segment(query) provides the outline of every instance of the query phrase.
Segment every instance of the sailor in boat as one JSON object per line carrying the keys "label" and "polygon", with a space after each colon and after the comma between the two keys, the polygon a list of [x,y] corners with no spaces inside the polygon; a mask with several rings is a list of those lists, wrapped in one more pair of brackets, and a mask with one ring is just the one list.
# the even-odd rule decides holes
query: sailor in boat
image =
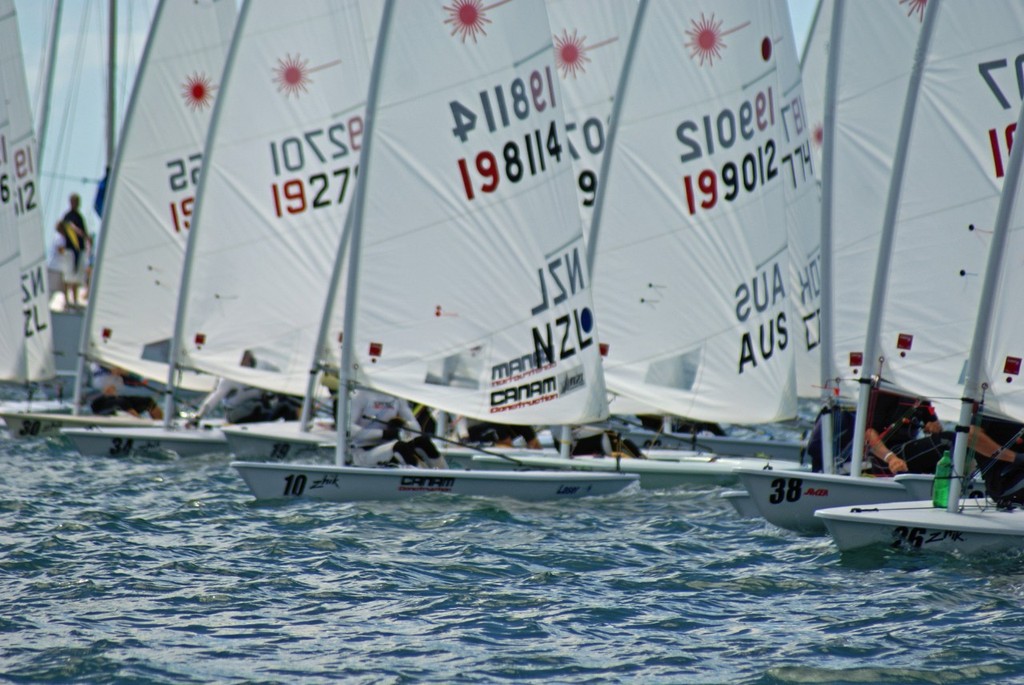
{"label": "sailor in boat", "polygon": [[[194,416],[189,419],[187,426],[194,427],[216,407],[221,406],[227,422],[235,424],[283,420],[297,420],[300,404],[296,398],[269,392],[225,377],[220,377],[215,388],[204,400]],[[249,368],[270,368],[258,362],[250,350],[244,350],[240,365]]]}
{"label": "sailor in boat", "polygon": [[[351,452],[354,466],[404,466],[436,468],[447,468],[447,464],[430,439],[421,433],[420,426],[407,402],[403,399],[365,388],[359,388],[353,396],[350,404],[351,418]],[[411,439],[403,441],[403,431],[416,435]]]}
{"label": "sailor in boat", "polygon": [[[864,437],[869,457],[864,463],[865,472],[877,476],[889,476],[903,473],[932,474],[945,451],[952,452],[955,435],[952,431],[945,431],[932,405],[928,400],[875,389],[869,404],[870,420]],[[854,411],[842,409],[837,412],[836,441],[833,451],[836,456],[836,473],[849,473],[853,438]],[[980,426],[972,426],[970,432],[972,448],[985,455],[993,454],[1001,450],[1001,444],[994,439]],[[812,456],[812,469],[821,472],[821,420],[828,412],[823,412],[817,420],[808,443],[808,453]]]}
{"label": "sailor in boat", "polygon": [[[944,431],[929,400],[874,389],[869,404],[869,425],[864,436],[869,456],[864,462],[863,471],[878,476],[889,476],[900,473],[934,473],[935,467],[945,450],[951,449],[954,433]],[[836,474],[849,474],[852,452],[854,421],[854,411],[843,408],[832,409],[835,419],[833,425],[835,470]],[[822,422],[829,412],[824,409],[816,421],[809,438],[807,450],[811,458],[813,472],[823,472]]]}
{"label": "sailor in boat", "polygon": [[[683,417],[673,417],[671,421],[671,433],[689,433],[700,437],[725,436],[727,432],[717,423],[696,421]],[[644,414],[636,416],[643,427],[655,432],[661,432],[664,428],[664,417],[652,414]]]}
{"label": "sailor in boat", "polygon": [[499,447],[516,447],[517,441],[529,449],[543,449],[534,427],[526,425],[507,425],[469,419],[465,417],[458,417],[455,423],[455,430],[460,441],[483,445],[488,444]]}
{"label": "sailor in boat", "polygon": [[145,386],[145,380],[133,375],[118,367],[109,367],[93,364],[92,386],[101,393],[89,402],[94,415],[111,415],[118,411],[126,412],[135,416],[140,416],[145,413],[155,420],[163,419],[163,413],[158,404],[151,396],[141,395],[123,395],[126,386]]}
{"label": "sailor in boat", "polygon": [[986,493],[1001,509],[1012,509],[1024,505],[1024,424],[990,417],[980,417],[980,425],[971,426],[969,446],[985,486]]}
{"label": "sailor in boat", "polygon": [[[570,450],[571,456],[605,456],[631,458],[645,458],[643,452],[632,440],[623,437],[619,432],[598,426],[588,425],[572,426],[571,432],[572,444]],[[562,426],[551,426],[552,434],[556,436],[561,435]]]}

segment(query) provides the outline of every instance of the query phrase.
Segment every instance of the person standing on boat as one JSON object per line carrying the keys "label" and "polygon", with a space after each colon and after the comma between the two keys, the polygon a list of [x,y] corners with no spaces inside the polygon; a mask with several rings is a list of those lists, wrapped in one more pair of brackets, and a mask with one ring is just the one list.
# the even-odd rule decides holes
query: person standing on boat
{"label": "person standing on boat", "polygon": [[[262,389],[223,377],[220,377],[213,391],[206,397],[195,414],[186,424],[190,427],[195,427],[199,421],[218,405],[222,406],[226,420],[233,424],[283,420],[298,420],[298,402],[293,398],[268,392]],[[249,368],[260,368],[251,350],[244,350],[240,365]]]}
{"label": "person standing on boat", "polygon": [[60,244],[58,250],[64,256],[62,264],[63,286],[66,305],[79,306],[78,290],[82,283],[89,251],[90,239],[87,232],[84,218],[79,210],[80,195],[72,193],[69,198],[69,208],[57,226]]}
{"label": "person standing on boat", "polygon": [[[447,464],[430,439],[421,432],[419,424],[406,401],[396,397],[365,388],[359,388],[350,401],[351,421],[351,432],[350,445],[353,457],[353,464],[357,466],[371,466],[388,465],[425,466],[431,468],[447,468]],[[410,440],[402,440],[402,430],[411,432],[417,436]]]}

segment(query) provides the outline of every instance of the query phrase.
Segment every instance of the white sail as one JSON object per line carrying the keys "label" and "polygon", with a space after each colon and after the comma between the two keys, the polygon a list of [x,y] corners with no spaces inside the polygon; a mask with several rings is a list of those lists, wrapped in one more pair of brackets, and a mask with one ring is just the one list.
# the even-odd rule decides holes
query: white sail
{"label": "white sail", "polygon": [[355,327],[345,330],[346,344],[353,354],[358,379],[374,388],[460,414],[508,423],[565,423],[598,420],[607,414],[594,314],[556,66],[544,1],[522,0],[485,6],[477,0],[396,2],[381,39],[388,42],[375,67],[377,95],[361,163],[352,248],[355,261],[346,295]]}
{"label": "white sail", "polygon": [[567,144],[576,178],[581,216],[585,228],[590,226],[597,190],[597,179],[603,154],[607,144],[607,133],[613,102],[636,14],[636,0],[548,0],[547,7],[564,104],[567,134]]}
{"label": "white sail", "polygon": [[[780,113],[782,122],[783,158],[788,155],[793,159],[789,165],[783,164],[783,175],[790,175],[789,182],[783,183],[790,264],[790,295],[792,319],[789,326],[794,338],[796,361],[796,391],[798,396],[808,398],[820,396],[820,322],[822,297],[821,216],[819,187],[816,180],[820,168],[814,158],[813,121],[809,116],[803,90],[801,69],[796,50],[786,3],[770,3],[774,12],[773,25],[781,30],[771,37],[775,45],[772,55],[776,64],[776,79],[780,89]],[[813,182],[805,182],[811,174]]]}
{"label": "white sail", "polygon": [[[852,400],[863,365],[864,343],[872,290],[867,284],[876,267],[885,203],[879,200],[888,193],[902,110],[924,14],[889,0],[842,2],[839,48],[831,54],[836,63],[836,98],[831,163],[832,179],[822,191],[831,195],[831,211],[823,218],[824,228],[831,236],[831,256],[825,256],[825,267],[830,274],[831,287],[825,295],[824,322],[833,335],[828,376],[843,397]],[[809,66],[805,58],[805,75]]]}
{"label": "white sail", "polygon": [[939,5],[933,33],[924,62],[903,174],[892,182],[898,200],[889,268],[876,282],[876,291],[883,286],[878,340],[868,340],[868,349],[874,344],[880,362],[866,367],[899,387],[934,400],[941,417],[955,418],[959,412],[964,371],[971,340],[971,326],[976,314],[1009,145],[1021,97],[1015,59],[1024,52],[1024,4],[1010,1],[995,3],[949,2]]}
{"label": "white sail", "polygon": [[17,20],[13,0],[0,0],[0,234],[0,294],[3,324],[0,346],[0,378],[12,381],[34,381],[54,378],[55,368],[46,276],[45,245],[39,190],[37,150]]}
{"label": "white sail", "polygon": [[824,129],[824,108],[826,71],[829,54],[829,40],[835,3],[833,0],[818,0],[807,38],[800,56],[801,73],[807,117],[811,130],[812,152],[814,156],[814,162],[820,180],[822,146]]}
{"label": "white sail", "polygon": [[[288,3],[262,1],[247,3],[240,16],[205,152],[203,185],[197,201],[184,281],[180,364],[276,391],[300,395],[305,392],[329,280],[344,221],[354,193],[365,124],[364,111],[375,34],[380,21],[380,6],[354,0],[306,0]],[[262,364],[260,369],[240,368],[243,351],[250,350]]]}
{"label": "white sail", "polygon": [[[991,307],[990,328],[984,348],[976,351],[980,356],[976,387],[968,389],[977,393],[973,398],[984,403],[985,411],[1024,422],[1024,384],[1020,376],[1024,365],[1024,317],[1020,317],[1019,294],[1024,292],[1024,193],[1019,182],[1014,187],[1006,186],[1003,191],[1012,203],[1008,217],[1006,238],[1001,251],[999,269],[993,276],[996,280]],[[1011,103],[1016,103],[1016,99],[1007,96]]]}
{"label": "white sail", "polygon": [[787,99],[778,60],[778,51],[788,51],[795,65],[795,52],[789,19],[766,3],[724,2],[709,8],[694,2],[650,2],[637,21],[631,63],[624,73],[612,146],[589,247],[594,250],[595,302],[601,315],[601,341],[608,346],[605,368],[609,389],[673,413],[701,420],[756,423],[787,418],[795,414],[795,352],[802,323],[791,314],[786,203],[791,194],[815,186],[806,130],[794,127],[792,97]]}
{"label": "white sail", "polygon": [[[84,355],[160,381],[167,378],[167,363],[186,240],[191,223],[205,139],[236,14],[235,0],[206,0],[202,2],[162,1],[157,9],[120,140],[107,199],[88,310],[83,333]],[[178,385],[202,390],[212,385],[212,378],[187,376]]]}
{"label": "white sail", "polygon": [[[597,194],[597,181],[604,152],[607,148],[611,113],[638,6],[635,1],[609,0],[548,0],[547,5],[555,55],[563,96],[567,135],[567,145],[573,165],[584,232],[590,229]],[[610,412],[620,414],[657,413],[657,409],[620,395],[610,397]]]}

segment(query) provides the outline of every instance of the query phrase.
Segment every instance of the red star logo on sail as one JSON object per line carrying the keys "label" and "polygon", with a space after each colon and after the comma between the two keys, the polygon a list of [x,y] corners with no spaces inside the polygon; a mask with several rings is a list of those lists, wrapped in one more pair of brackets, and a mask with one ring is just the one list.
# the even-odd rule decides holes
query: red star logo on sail
{"label": "red star logo on sail", "polygon": [[556,67],[561,71],[563,79],[570,75],[575,79],[578,74],[585,73],[585,64],[591,61],[585,54],[589,51],[615,42],[618,38],[614,37],[589,45],[585,45],[586,37],[578,35],[578,31],[574,28],[570,36],[569,29],[563,29],[561,36],[554,36],[554,46]]}
{"label": "red star logo on sail", "polygon": [[470,37],[476,44],[478,35],[486,35],[485,25],[493,22],[485,14],[490,10],[511,1],[509,0],[500,0],[484,7],[482,0],[455,0],[451,6],[442,7],[449,16],[443,23],[452,25],[451,36],[460,35],[463,43]]}
{"label": "red star logo on sail", "polygon": [[283,92],[286,97],[308,92],[307,86],[313,82],[309,75],[323,69],[340,64],[342,60],[336,60],[314,67],[309,67],[309,59],[303,59],[298,53],[294,57],[289,53],[283,58],[279,58],[276,66],[273,70],[274,76],[273,80],[278,83],[278,92]]}
{"label": "red star logo on sail", "polygon": [[908,9],[907,14],[908,17],[912,17],[914,14],[918,14],[919,21],[923,22],[923,18],[927,3],[928,0],[899,0],[899,5],[907,5]]}
{"label": "red star logo on sail", "polygon": [[194,73],[188,77],[182,85],[182,95],[186,104],[194,111],[208,108],[211,104],[213,97],[213,92],[215,89],[209,77],[201,73]]}
{"label": "red star logo on sail", "polygon": [[714,14],[708,19],[702,13],[699,21],[691,20],[691,28],[685,31],[690,40],[684,45],[691,50],[690,54],[691,58],[698,58],[702,67],[706,62],[708,66],[713,66],[714,60],[721,58],[722,50],[727,46],[723,40],[724,36],[731,34],[749,25],[749,21],[727,30],[722,29],[723,20],[717,20]]}

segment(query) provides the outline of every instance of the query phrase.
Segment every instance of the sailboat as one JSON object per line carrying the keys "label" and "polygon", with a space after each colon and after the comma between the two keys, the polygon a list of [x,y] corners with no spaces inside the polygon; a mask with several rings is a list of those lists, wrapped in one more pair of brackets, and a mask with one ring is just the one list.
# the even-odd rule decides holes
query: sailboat
{"label": "sailboat", "polygon": [[38,158],[17,21],[13,0],[1,0],[0,5],[0,331],[0,381],[30,385],[55,378],[52,330],[48,302],[49,296],[46,279],[45,253],[38,176]]}
{"label": "sailboat", "polygon": [[[570,151],[577,180],[580,213],[585,226],[591,226],[597,193],[597,181],[604,152],[607,146],[611,112],[636,12],[637,4],[613,1],[599,2],[584,0],[550,0],[547,4],[554,42],[555,56],[565,97]],[[693,433],[674,433],[667,429],[657,432],[643,429],[634,421],[613,419],[608,425],[644,448],[710,452],[715,454],[748,455],[755,452],[769,454],[775,458],[799,461],[802,444],[795,442],[728,436],[698,436]],[[659,413],[656,408],[631,401],[627,407],[625,398],[613,394],[610,407],[613,413]]]}
{"label": "sailboat", "polygon": [[[23,265],[21,278],[7,281],[12,298],[7,303],[17,310],[17,319],[8,318],[8,335],[3,336],[7,354],[23,342],[28,351],[18,363],[27,365],[27,371],[8,376],[25,382],[74,377],[77,346],[80,339],[82,312],[76,309],[51,310],[44,296],[48,287],[43,259],[43,237],[47,232],[42,225],[41,212],[45,205],[39,181],[39,169],[43,161],[43,134],[46,128],[49,91],[53,81],[62,3],[55,2],[44,100],[40,107],[38,147],[31,132],[28,93],[14,6],[4,3],[2,15],[4,37],[0,42],[5,80],[9,89],[5,99],[11,108],[9,121],[18,132],[10,140],[21,141],[13,147],[3,146],[5,151],[0,158],[9,158],[13,168],[6,183],[13,179],[15,184],[6,186],[13,202],[6,203],[15,213],[18,225],[5,234],[15,238],[15,229],[22,232],[19,249]],[[12,439],[58,437],[60,428],[70,425],[140,425],[140,420],[130,416],[80,418],[71,416],[72,403],[62,397],[64,386],[63,379],[57,382],[58,396],[56,400],[39,400],[31,397],[25,402],[3,403],[0,414]],[[12,261],[4,264],[13,269],[16,263]],[[115,3],[111,0],[111,15]]]}
{"label": "sailboat", "polygon": [[[584,422],[603,419],[607,413],[581,225],[578,220],[562,110],[543,1],[529,0],[486,7],[479,3],[389,2],[384,7],[371,76],[358,186],[351,213],[340,373],[339,426],[347,426],[349,394],[358,384],[455,413],[513,423]],[[569,498],[617,492],[637,481],[636,475],[557,472],[366,468],[347,466],[349,430],[337,446],[336,465],[232,462],[258,499],[302,497],[333,500],[402,499],[436,492],[536,499]]]}
{"label": "sailboat", "polygon": [[[884,205],[863,200],[887,195],[900,132],[900,104],[906,101],[923,15],[888,1],[850,3],[842,0],[830,4],[831,25],[814,32],[828,35],[815,45],[829,44],[827,72],[818,75],[825,89],[822,139],[822,231],[824,291],[821,368],[822,405],[828,408],[837,403],[852,407],[865,357],[862,353],[870,304],[870,290],[864,287],[864,274],[872,272],[878,260]],[[894,479],[863,478],[832,474],[832,459],[825,455],[825,473],[796,473],[779,470],[742,469],[737,473],[760,515],[779,527],[811,533],[825,533],[824,522],[814,517],[814,510],[828,506],[918,499],[931,489],[930,476],[902,475]]]}
{"label": "sailboat", "polygon": [[[305,0],[299,3],[251,2],[242,7],[205,152],[204,171],[185,262],[175,337],[179,350],[171,354],[179,367],[201,370],[273,392],[306,397],[311,416],[319,365],[325,357],[336,370],[338,362],[335,342],[326,343],[325,302],[332,285],[344,224],[357,183],[358,159],[365,131],[365,98],[381,6],[349,0]],[[334,427],[289,421],[224,426],[230,452],[241,457],[294,457],[299,447],[335,441]],[[262,363],[262,368],[244,368],[238,364],[246,350]],[[253,268],[272,263],[273,269]]]}
{"label": "sailboat", "polygon": [[[761,423],[791,417],[796,411],[795,348],[806,344],[802,316],[793,316],[789,244],[796,241],[789,222],[814,221],[817,198],[809,155],[808,130],[800,111],[799,76],[789,18],[783,5],[722,4],[708,17],[694,4],[641,1],[615,101],[588,246],[595,275],[595,303],[602,315],[601,342],[606,351],[605,368],[615,411],[630,413],[649,408],[698,420]],[[555,467],[674,471],[677,482],[735,482],[734,468],[743,465],[765,466],[765,459],[690,454],[641,461],[516,455],[527,465]],[[496,463],[491,457],[476,457],[474,463]]]}
{"label": "sailboat", "polygon": [[[235,3],[230,0],[216,0],[199,4],[162,1],[157,8],[118,147],[107,197],[89,303],[85,314],[75,397],[80,396],[88,360],[119,367],[157,382],[167,377],[169,347],[186,239],[191,222],[202,159],[202,148],[235,19]],[[140,450],[171,449],[181,455],[211,451],[227,442],[213,433],[175,430],[169,414],[163,427],[65,429],[61,431],[82,453],[118,455]],[[213,377],[182,372],[168,390],[208,391],[213,385]]]}
{"label": "sailboat", "polygon": [[[920,238],[927,227],[937,246],[925,245],[923,252],[944,267],[931,275],[927,287],[944,302],[942,308],[914,318],[893,297],[884,302],[879,358],[888,359],[895,342],[896,354],[882,371],[902,388],[935,398],[938,412],[951,412],[953,391],[962,397],[956,432],[955,471],[947,508],[936,508],[928,501],[866,507],[836,507],[818,510],[840,550],[878,543],[918,548],[975,550],[1024,544],[1024,528],[1016,518],[993,516],[995,506],[983,498],[972,497],[962,504],[959,496],[970,492],[965,470],[969,430],[976,402],[997,415],[1020,416],[1013,406],[1014,342],[990,331],[1006,331],[1017,327],[1007,299],[1014,284],[1012,270],[1005,267],[1006,252],[1015,253],[1016,203],[1019,192],[1019,149],[1006,156],[1009,140],[1000,134],[1017,128],[1012,117],[1020,110],[1017,97],[1009,98],[999,70],[1001,56],[1023,51],[1024,9],[1013,3],[1000,4],[997,15],[972,13],[964,4],[936,3],[926,11],[926,22],[934,22],[932,41],[925,64],[913,137],[927,137],[929,144],[921,156],[928,165],[928,182],[945,201],[919,196],[924,179],[915,179],[914,156],[908,156],[904,195],[913,199],[900,206],[889,292],[907,291],[907,277],[897,268],[900,243]],[[940,124],[956,133],[945,145],[934,146]],[[963,127],[968,124],[972,129],[991,130],[990,136],[978,136]],[[976,318],[973,341],[969,339],[971,318]],[[899,327],[899,337],[887,333]],[[997,324],[995,316],[1009,319]]]}

